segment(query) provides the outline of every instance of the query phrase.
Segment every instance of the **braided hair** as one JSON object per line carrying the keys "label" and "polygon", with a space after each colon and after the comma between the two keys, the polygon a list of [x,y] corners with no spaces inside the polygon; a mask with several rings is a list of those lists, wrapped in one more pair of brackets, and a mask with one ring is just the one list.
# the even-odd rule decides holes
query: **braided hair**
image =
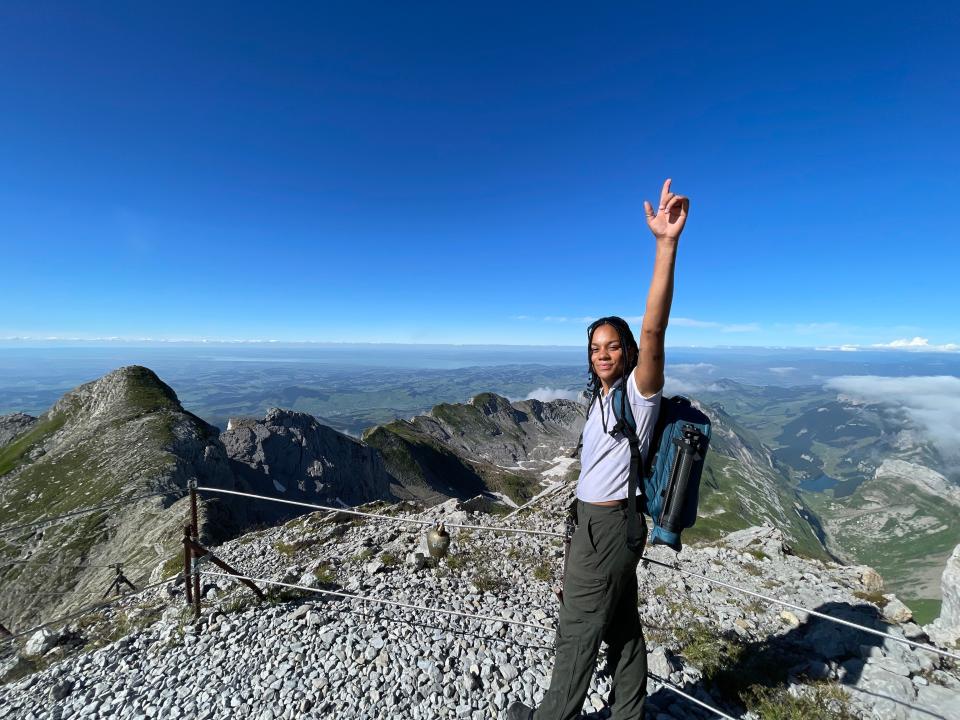
{"label": "braided hair", "polygon": [[590,402],[588,408],[588,417],[589,412],[602,389],[602,382],[593,367],[591,349],[592,340],[595,330],[604,325],[610,325],[617,333],[622,353],[621,375],[622,387],[626,389],[626,380],[629,374],[637,364],[639,355],[639,346],[627,322],[618,316],[608,316],[599,319],[590,324],[587,330],[587,339],[588,379],[587,390],[590,395]]}

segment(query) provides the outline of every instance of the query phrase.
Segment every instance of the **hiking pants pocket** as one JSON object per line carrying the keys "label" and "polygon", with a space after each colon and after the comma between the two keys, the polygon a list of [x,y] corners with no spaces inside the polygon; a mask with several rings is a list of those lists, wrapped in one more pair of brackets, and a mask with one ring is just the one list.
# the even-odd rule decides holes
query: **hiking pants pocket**
{"label": "hiking pants pocket", "polygon": [[605,608],[607,591],[609,584],[606,576],[591,574],[579,568],[571,568],[566,577],[564,585],[563,603],[565,607],[573,616],[585,619],[601,612]]}
{"label": "hiking pants pocket", "polygon": [[563,604],[572,617],[585,619],[598,613],[605,607],[607,591],[609,586],[609,577],[599,565],[598,557],[590,531],[589,520],[585,519],[578,527],[571,542],[570,557],[564,580],[563,597]]}

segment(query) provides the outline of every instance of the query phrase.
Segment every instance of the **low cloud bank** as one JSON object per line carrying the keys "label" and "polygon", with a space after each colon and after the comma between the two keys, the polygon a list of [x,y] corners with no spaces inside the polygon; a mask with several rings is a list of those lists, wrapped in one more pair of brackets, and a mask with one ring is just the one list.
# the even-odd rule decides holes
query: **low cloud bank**
{"label": "low cloud bank", "polygon": [[910,339],[903,338],[895,340],[889,343],[875,344],[871,347],[880,348],[885,348],[907,350],[945,352],[955,352],[960,351],[960,344],[953,343],[939,344],[931,344],[927,338],[917,337]]}
{"label": "low cloud bank", "polygon": [[826,381],[825,386],[857,400],[887,405],[901,412],[923,431],[940,451],[945,459],[960,460],[960,378],[952,376],[894,377],[870,376],[840,376]]}
{"label": "low cloud bank", "polygon": [[511,402],[527,399],[533,399],[545,402],[560,399],[576,401],[579,397],[581,391],[577,390],[572,390],[558,389],[546,387],[539,387],[529,393],[523,397],[515,398],[509,398]]}

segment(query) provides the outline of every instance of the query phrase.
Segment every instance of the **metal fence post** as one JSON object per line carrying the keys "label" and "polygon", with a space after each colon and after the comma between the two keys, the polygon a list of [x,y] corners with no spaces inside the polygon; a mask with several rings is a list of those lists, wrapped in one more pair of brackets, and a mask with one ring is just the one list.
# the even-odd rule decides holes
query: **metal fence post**
{"label": "metal fence post", "polygon": [[[200,540],[199,536],[198,515],[197,481],[194,479],[190,479],[188,485],[190,494],[192,539],[194,544],[199,544]],[[192,565],[191,569],[192,579],[192,590],[194,606],[194,612],[195,618],[199,618],[200,612],[200,579],[199,568],[197,564],[199,556],[191,543],[192,553]]]}
{"label": "metal fence post", "polygon": [[192,588],[191,565],[191,557],[192,555],[190,538],[191,530],[191,525],[184,525],[183,548],[183,574],[185,590],[185,598],[188,605],[192,604]]}

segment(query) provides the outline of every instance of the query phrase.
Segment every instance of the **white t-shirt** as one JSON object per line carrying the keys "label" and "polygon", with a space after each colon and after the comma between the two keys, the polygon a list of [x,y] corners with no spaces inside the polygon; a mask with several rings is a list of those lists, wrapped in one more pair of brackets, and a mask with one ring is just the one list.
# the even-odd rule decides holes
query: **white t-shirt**
{"label": "white t-shirt", "polygon": [[[601,394],[593,403],[583,431],[583,446],[581,454],[581,469],[576,492],[577,498],[586,502],[600,502],[626,499],[628,495],[628,483],[630,460],[630,447],[626,436],[621,433],[614,437],[608,433],[617,422],[611,405],[614,394],[612,390],[605,397]],[[647,398],[643,397],[636,384],[634,372],[627,377],[627,398],[636,421],[636,429],[642,460],[646,459],[652,435],[658,416],[662,390]],[[637,497],[642,495],[642,480],[637,486]],[[606,433],[603,424],[604,416],[606,420]]]}

